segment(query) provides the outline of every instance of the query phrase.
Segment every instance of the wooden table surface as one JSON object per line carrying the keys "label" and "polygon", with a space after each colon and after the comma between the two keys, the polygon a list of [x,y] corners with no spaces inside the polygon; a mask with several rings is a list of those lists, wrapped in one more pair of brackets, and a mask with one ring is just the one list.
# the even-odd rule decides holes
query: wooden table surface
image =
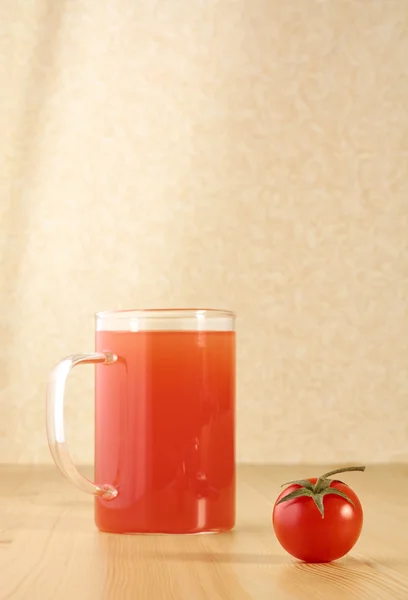
{"label": "wooden table surface", "polygon": [[124,536],[98,533],[93,522],[93,500],[75,489],[52,467],[2,466],[0,470],[0,600],[123,600],[298,600],[408,600],[408,466],[368,467],[366,473],[347,473],[347,481],[360,496],[365,512],[365,524],[359,542],[348,556],[329,565],[309,565],[292,560],[279,545],[274,536],[271,524],[271,510],[281,483],[289,479],[322,474],[327,467],[238,467],[238,516],[235,530],[227,534],[192,536]]}

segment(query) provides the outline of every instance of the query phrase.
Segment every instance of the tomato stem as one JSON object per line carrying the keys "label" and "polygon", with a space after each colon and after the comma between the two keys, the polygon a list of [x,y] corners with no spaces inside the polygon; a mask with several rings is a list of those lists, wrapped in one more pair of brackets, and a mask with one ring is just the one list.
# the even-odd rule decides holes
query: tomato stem
{"label": "tomato stem", "polygon": [[348,467],[340,468],[330,471],[319,477],[319,479],[325,479],[333,475],[346,472],[357,471],[363,472],[367,468],[364,466],[350,466],[352,467]]}
{"label": "tomato stem", "polygon": [[299,486],[299,487],[279,500],[277,504],[281,503],[303,496],[309,496],[315,503],[321,515],[324,519],[324,509],[323,498],[329,494],[340,496],[354,506],[353,502],[348,495],[341,491],[330,487],[332,482],[337,480],[329,479],[330,476],[345,472],[356,471],[365,471],[366,466],[352,466],[350,467],[339,468],[328,472],[318,478],[315,484],[312,483],[308,480],[297,480],[289,482],[286,485],[294,484]]}
{"label": "tomato stem", "polygon": [[315,485],[314,490],[317,492],[319,492],[327,487],[327,482],[331,482],[330,476],[346,472],[355,471],[364,471],[366,467],[364,466],[353,466],[349,467],[338,468],[334,470],[330,471],[319,477]]}

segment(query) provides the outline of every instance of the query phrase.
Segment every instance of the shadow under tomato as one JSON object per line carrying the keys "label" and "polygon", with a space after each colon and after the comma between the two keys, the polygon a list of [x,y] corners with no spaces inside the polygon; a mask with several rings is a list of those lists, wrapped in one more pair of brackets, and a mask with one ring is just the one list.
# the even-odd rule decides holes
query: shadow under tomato
{"label": "shadow under tomato", "polygon": [[395,568],[401,567],[406,568],[408,565],[408,558],[402,559],[386,556],[388,557],[364,558],[359,558],[352,556],[347,556],[342,559],[340,564],[344,567],[347,568],[361,569],[365,567],[376,570],[381,570],[382,567]]}
{"label": "shadow under tomato", "polygon": [[[351,556],[347,556],[342,559],[328,563],[307,563],[295,561],[281,569],[278,577],[280,586],[289,594],[297,595],[300,591],[307,597],[317,590],[323,595],[329,595],[335,590],[341,591],[343,600],[359,600],[363,597],[371,598],[374,588],[384,595],[390,592],[390,582],[379,577],[378,571],[381,570],[381,565],[390,568],[392,565],[380,560],[361,559]],[[396,560],[393,567],[401,566],[406,567],[406,562]]]}

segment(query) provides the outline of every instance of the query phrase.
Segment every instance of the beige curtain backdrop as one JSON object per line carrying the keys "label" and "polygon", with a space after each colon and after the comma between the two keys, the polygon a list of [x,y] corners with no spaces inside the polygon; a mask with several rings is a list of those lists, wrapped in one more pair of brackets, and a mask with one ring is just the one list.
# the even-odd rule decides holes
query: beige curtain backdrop
{"label": "beige curtain backdrop", "polygon": [[[0,0],[0,147],[1,261],[0,462],[36,463],[50,461],[44,430],[44,403],[47,375],[56,360],[67,354],[93,350],[93,313],[101,309],[201,305],[234,309],[238,316],[237,450],[240,461],[295,463],[397,461],[408,460],[408,1],[402,0],[29,0]],[[75,371],[69,383],[66,414],[69,445],[79,464],[93,460],[93,374],[90,366]]]}

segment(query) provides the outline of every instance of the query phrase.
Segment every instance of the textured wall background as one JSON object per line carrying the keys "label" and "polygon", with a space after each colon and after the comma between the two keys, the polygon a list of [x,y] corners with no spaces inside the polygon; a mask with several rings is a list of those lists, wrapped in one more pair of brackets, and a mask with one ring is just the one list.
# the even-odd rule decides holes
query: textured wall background
{"label": "textured wall background", "polygon": [[[100,2],[85,0],[20,2],[4,0],[0,4],[0,139],[1,261],[0,462],[49,461],[44,430],[44,399],[47,374],[55,361],[66,354],[93,349],[93,314],[97,309],[199,305],[230,308],[237,312],[239,337],[238,390],[238,459],[263,462],[408,460],[408,4],[406,0],[160,0]],[[72,451],[79,462],[92,461],[92,369],[84,368],[74,373],[68,387],[67,425]]]}

